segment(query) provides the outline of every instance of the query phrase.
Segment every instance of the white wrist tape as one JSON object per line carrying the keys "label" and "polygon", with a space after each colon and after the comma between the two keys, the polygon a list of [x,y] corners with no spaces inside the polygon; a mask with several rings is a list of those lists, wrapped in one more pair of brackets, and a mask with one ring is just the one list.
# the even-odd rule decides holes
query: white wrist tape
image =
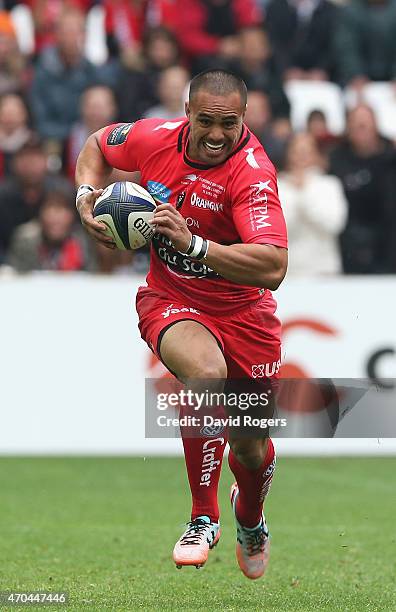
{"label": "white wrist tape", "polygon": [[193,258],[200,260],[206,257],[209,247],[209,241],[199,236],[193,234],[191,238],[190,244],[185,254]]}
{"label": "white wrist tape", "polygon": [[96,189],[94,187],[88,184],[83,184],[81,185],[80,185],[77,191],[76,198],[76,206],[78,200],[81,196],[86,194],[87,193],[92,192]]}

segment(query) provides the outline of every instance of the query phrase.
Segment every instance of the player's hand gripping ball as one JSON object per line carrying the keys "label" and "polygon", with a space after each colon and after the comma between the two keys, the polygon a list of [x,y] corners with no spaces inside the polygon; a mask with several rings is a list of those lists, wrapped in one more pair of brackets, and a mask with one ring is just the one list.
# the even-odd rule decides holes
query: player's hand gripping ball
{"label": "player's hand gripping ball", "polygon": [[122,250],[134,250],[142,247],[150,242],[155,232],[154,226],[150,225],[157,205],[151,195],[140,185],[130,182],[117,182],[107,186],[94,204],[93,215],[96,221],[101,221],[107,228],[105,233],[114,240],[117,247]]}

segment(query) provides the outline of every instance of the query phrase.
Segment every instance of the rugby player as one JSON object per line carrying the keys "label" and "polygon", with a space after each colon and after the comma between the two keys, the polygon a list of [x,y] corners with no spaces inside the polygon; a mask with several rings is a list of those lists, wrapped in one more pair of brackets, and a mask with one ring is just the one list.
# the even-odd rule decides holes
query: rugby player
{"label": "rugby player", "polygon": [[[142,185],[160,202],[154,216],[156,231],[151,247],[151,263],[146,286],[139,288],[136,301],[141,335],[151,349],[180,381],[277,377],[280,359],[280,322],[275,315],[276,305],[271,293],[283,281],[287,266],[287,240],[284,220],[278,196],[275,170],[258,140],[243,123],[247,97],[246,84],[231,72],[211,69],[196,76],[191,82],[185,117],[176,120],[144,119],[132,124],[115,124],[105,127],[89,137],[79,157],[76,170],[77,206],[82,223],[93,238],[110,248],[116,247],[104,233],[104,228],[92,215],[94,202],[108,183],[111,170],[140,171]],[[275,469],[275,452],[271,438],[230,436],[229,465],[235,477],[231,498],[237,533],[236,554],[241,571],[251,579],[262,576],[268,563],[269,534],[262,508]],[[225,431],[213,435],[187,436],[181,427],[187,472],[192,496],[192,512],[187,528],[175,546],[172,556],[177,566],[203,565],[220,536],[219,512],[217,494],[222,458],[227,441]]]}

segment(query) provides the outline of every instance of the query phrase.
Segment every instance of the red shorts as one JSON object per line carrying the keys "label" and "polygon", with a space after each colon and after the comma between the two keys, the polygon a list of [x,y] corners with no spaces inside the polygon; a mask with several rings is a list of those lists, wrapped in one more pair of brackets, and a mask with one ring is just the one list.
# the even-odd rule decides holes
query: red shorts
{"label": "red shorts", "polygon": [[227,378],[277,378],[280,367],[281,355],[281,323],[275,315],[276,303],[268,290],[262,298],[241,310],[228,315],[216,316],[208,314],[188,303],[172,302],[159,296],[150,287],[141,287],[137,293],[136,306],[139,318],[139,327],[141,336],[160,360],[160,344],[165,331],[177,321],[188,320],[196,321],[208,329],[216,339],[224,355],[227,367]]}

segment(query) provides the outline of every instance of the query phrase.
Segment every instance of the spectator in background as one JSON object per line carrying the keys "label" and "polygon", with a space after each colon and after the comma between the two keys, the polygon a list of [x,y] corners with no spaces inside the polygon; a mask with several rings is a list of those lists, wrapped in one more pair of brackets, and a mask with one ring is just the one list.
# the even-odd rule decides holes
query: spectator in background
{"label": "spectator in background", "polygon": [[115,57],[120,57],[124,65],[131,67],[138,67],[146,16],[146,8],[147,0],[103,0],[103,5],[105,13],[105,24],[107,39],[107,44],[110,56]]}
{"label": "spectator in background", "polygon": [[338,238],[345,225],[347,214],[347,204],[342,185],[337,177],[325,174],[323,170],[323,161],[313,137],[306,133],[298,133],[291,138],[288,145],[285,162],[285,171],[279,175],[278,186],[288,229],[289,247],[289,275],[339,274],[342,269]]}
{"label": "spectator in background", "polygon": [[228,61],[237,57],[239,53],[238,31],[242,28],[262,24],[262,15],[255,0],[183,0],[178,8],[178,35],[182,49],[186,54],[191,65],[191,69],[194,74],[204,69],[222,66]]}
{"label": "spectator in background", "polygon": [[13,154],[21,148],[32,137],[32,132],[29,126],[29,117],[27,108],[23,99],[17,94],[6,94],[0,98],[0,176],[7,175],[10,173],[10,167]]}
{"label": "spectator in background", "polygon": [[146,27],[153,28],[160,26],[164,26],[173,32],[176,30],[180,2],[177,0],[147,0],[146,17]]}
{"label": "spectator in background", "polygon": [[186,89],[190,80],[190,76],[187,70],[179,65],[165,69],[159,77],[158,90],[158,95],[160,104],[150,108],[144,114],[144,118],[157,117],[171,120],[185,115],[185,109],[184,105],[186,97]]}
{"label": "spectator in background", "polygon": [[91,271],[95,269],[95,260],[93,254],[92,247],[80,226],[76,224],[76,218],[73,193],[70,189],[71,193],[67,194],[63,191],[52,191],[46,194],[39,212],[38,218],[21,225],[16,229],[12,237],[7,262],[15,270],[23,273],[40,270],[53,271]]}
{"label": "spectator in background", "polygon": [[340,138],[331,133],[328,127],[326,116],[322,110],[314,110],[309,113],[307,120],[307,132],[313,136],[315,140],[320,152],[325,160],[327,165],[330,153],[340,141]]}
{"label": "spectator in background", "polygon": [[42,145],[36,138],[33,138],[14,154],[11,166],[12,175],[0,184],[0,263],[2,263],[9,245],[11,235],[17,226],[37,217],[45,193],[54,189],[70,189],[70,184],[64,179],[57,177],[50,176],[47,171],[47,158]]}
{"label": "spectator in background", "polygon": [[396,3],[392,0],[352,0],[349,4],[342,8],[340,23],[335,34],[335,45],[337,61],[337,72],[338,80],[342,86],[349,85],[359,90],[370,81],[396,81]]}
{"label": "spectator in background", "polygon": [[26,61],[19,50],[16,37],[14,26],[10,16],[7,12],[0,10],[0,96],[8,93],[23,92],[27,87],[29,78]]}
{"label": "spectator in background", "polygon": [[85,24],[84,15],[79,11],[71,9],[63,13],[56,26],[56,44],[42,51],[39,57],[31,89],[31,105],[36,127],[41,137],[46,140],[49,148],[54,155],[61,155],[63,147],[72,126],[79,117],[80,96],[86,88],[98,82],[99,78],[98,70],[88,61],[84,57],[84,48]]}
{"label": "spectator in background", "polygon": [[39,52],[44,48],[56,44],[56,26],[58,21],[65,9],[72,8],[76,8],[86,13],[95,2],[91,0],[25,0],[22,2],[31,8],[34,25],[35,43],[35,53]]}
{"label": "spectator in background", "polygon": [[158,27],[147,30],[144,37],[141,60],[139,68],[122,66],[116,90],[119,112],[120,121],[133,121],[139,119],[147,109],[159,103],[158,93],[157,92],[159,77],[163,70],[180,63],[180,52],[176,37],[170,31],[163,27]]}
{"label": "spectator in background", "polygon": [[244,28],[238,33],[239,49],[238,58],[230,63],[230,69],[241,77],[246,83],[248,90],[262,91],[267,94],[271,107],[271,114],[275,120],[286,119],[287,123],[290,115],[290,104],[283,88],[282,81],[275,62],[270,46],[267,34],[262,28],[254,26],[248,28]]}
{"label": "spectator in background", "polygon": [[110,250],[99,243],[95,244],[98,272],[104,274],[121,275],[142,274],[147,275],[150,263],[150,248],[146,246],[135,251]]}
{"label": "spectator in background", "polygon": [[334,78],[335,72],[335,61],[333,49],[333,39],[338,23],[339,8],[332,2],[328,0],[271,0],[267,8],[265,22],[279,67],[285,79],[305,79],[326,80]]}
{"label": "spectator in background", "polygon": [[349,215],[347,225],[341,239],[344,272],[353,274],[385,273],[390,271],[389,250],[394,238],[391,234],[391,209],[394,205],[391,163],[393,152],[391,143],[379,135],[374,114],[370,106],[360,105],[348,112],[347,121],[346,140],[335,148],[331,155],[330,172],[341,179],[348,202]]}
{"label": "spectator in background", "polygon": [[285,148],[287,142],[291,134],[291,126],[288,120],[273,120],[270,101],[268,95],[260,91],[249,90],[248,95],[247,108],[244,121],[259,140],[264,147],[266,152],[276,167],[279,168],[284,156]]}
{"label": "spectator in background", "polygon": [[113,91],[109,87],[102,85],[97,85],[89,88],[83,93],[80,102],[80,113],[81,119],[76,123],[72,127],[68,141],[66,156],[66,165],[67,173],[71,180],[74,180],[75,168],[77,158],[88,136],[103,127],[116,121],[117,115],[117,107]]}

